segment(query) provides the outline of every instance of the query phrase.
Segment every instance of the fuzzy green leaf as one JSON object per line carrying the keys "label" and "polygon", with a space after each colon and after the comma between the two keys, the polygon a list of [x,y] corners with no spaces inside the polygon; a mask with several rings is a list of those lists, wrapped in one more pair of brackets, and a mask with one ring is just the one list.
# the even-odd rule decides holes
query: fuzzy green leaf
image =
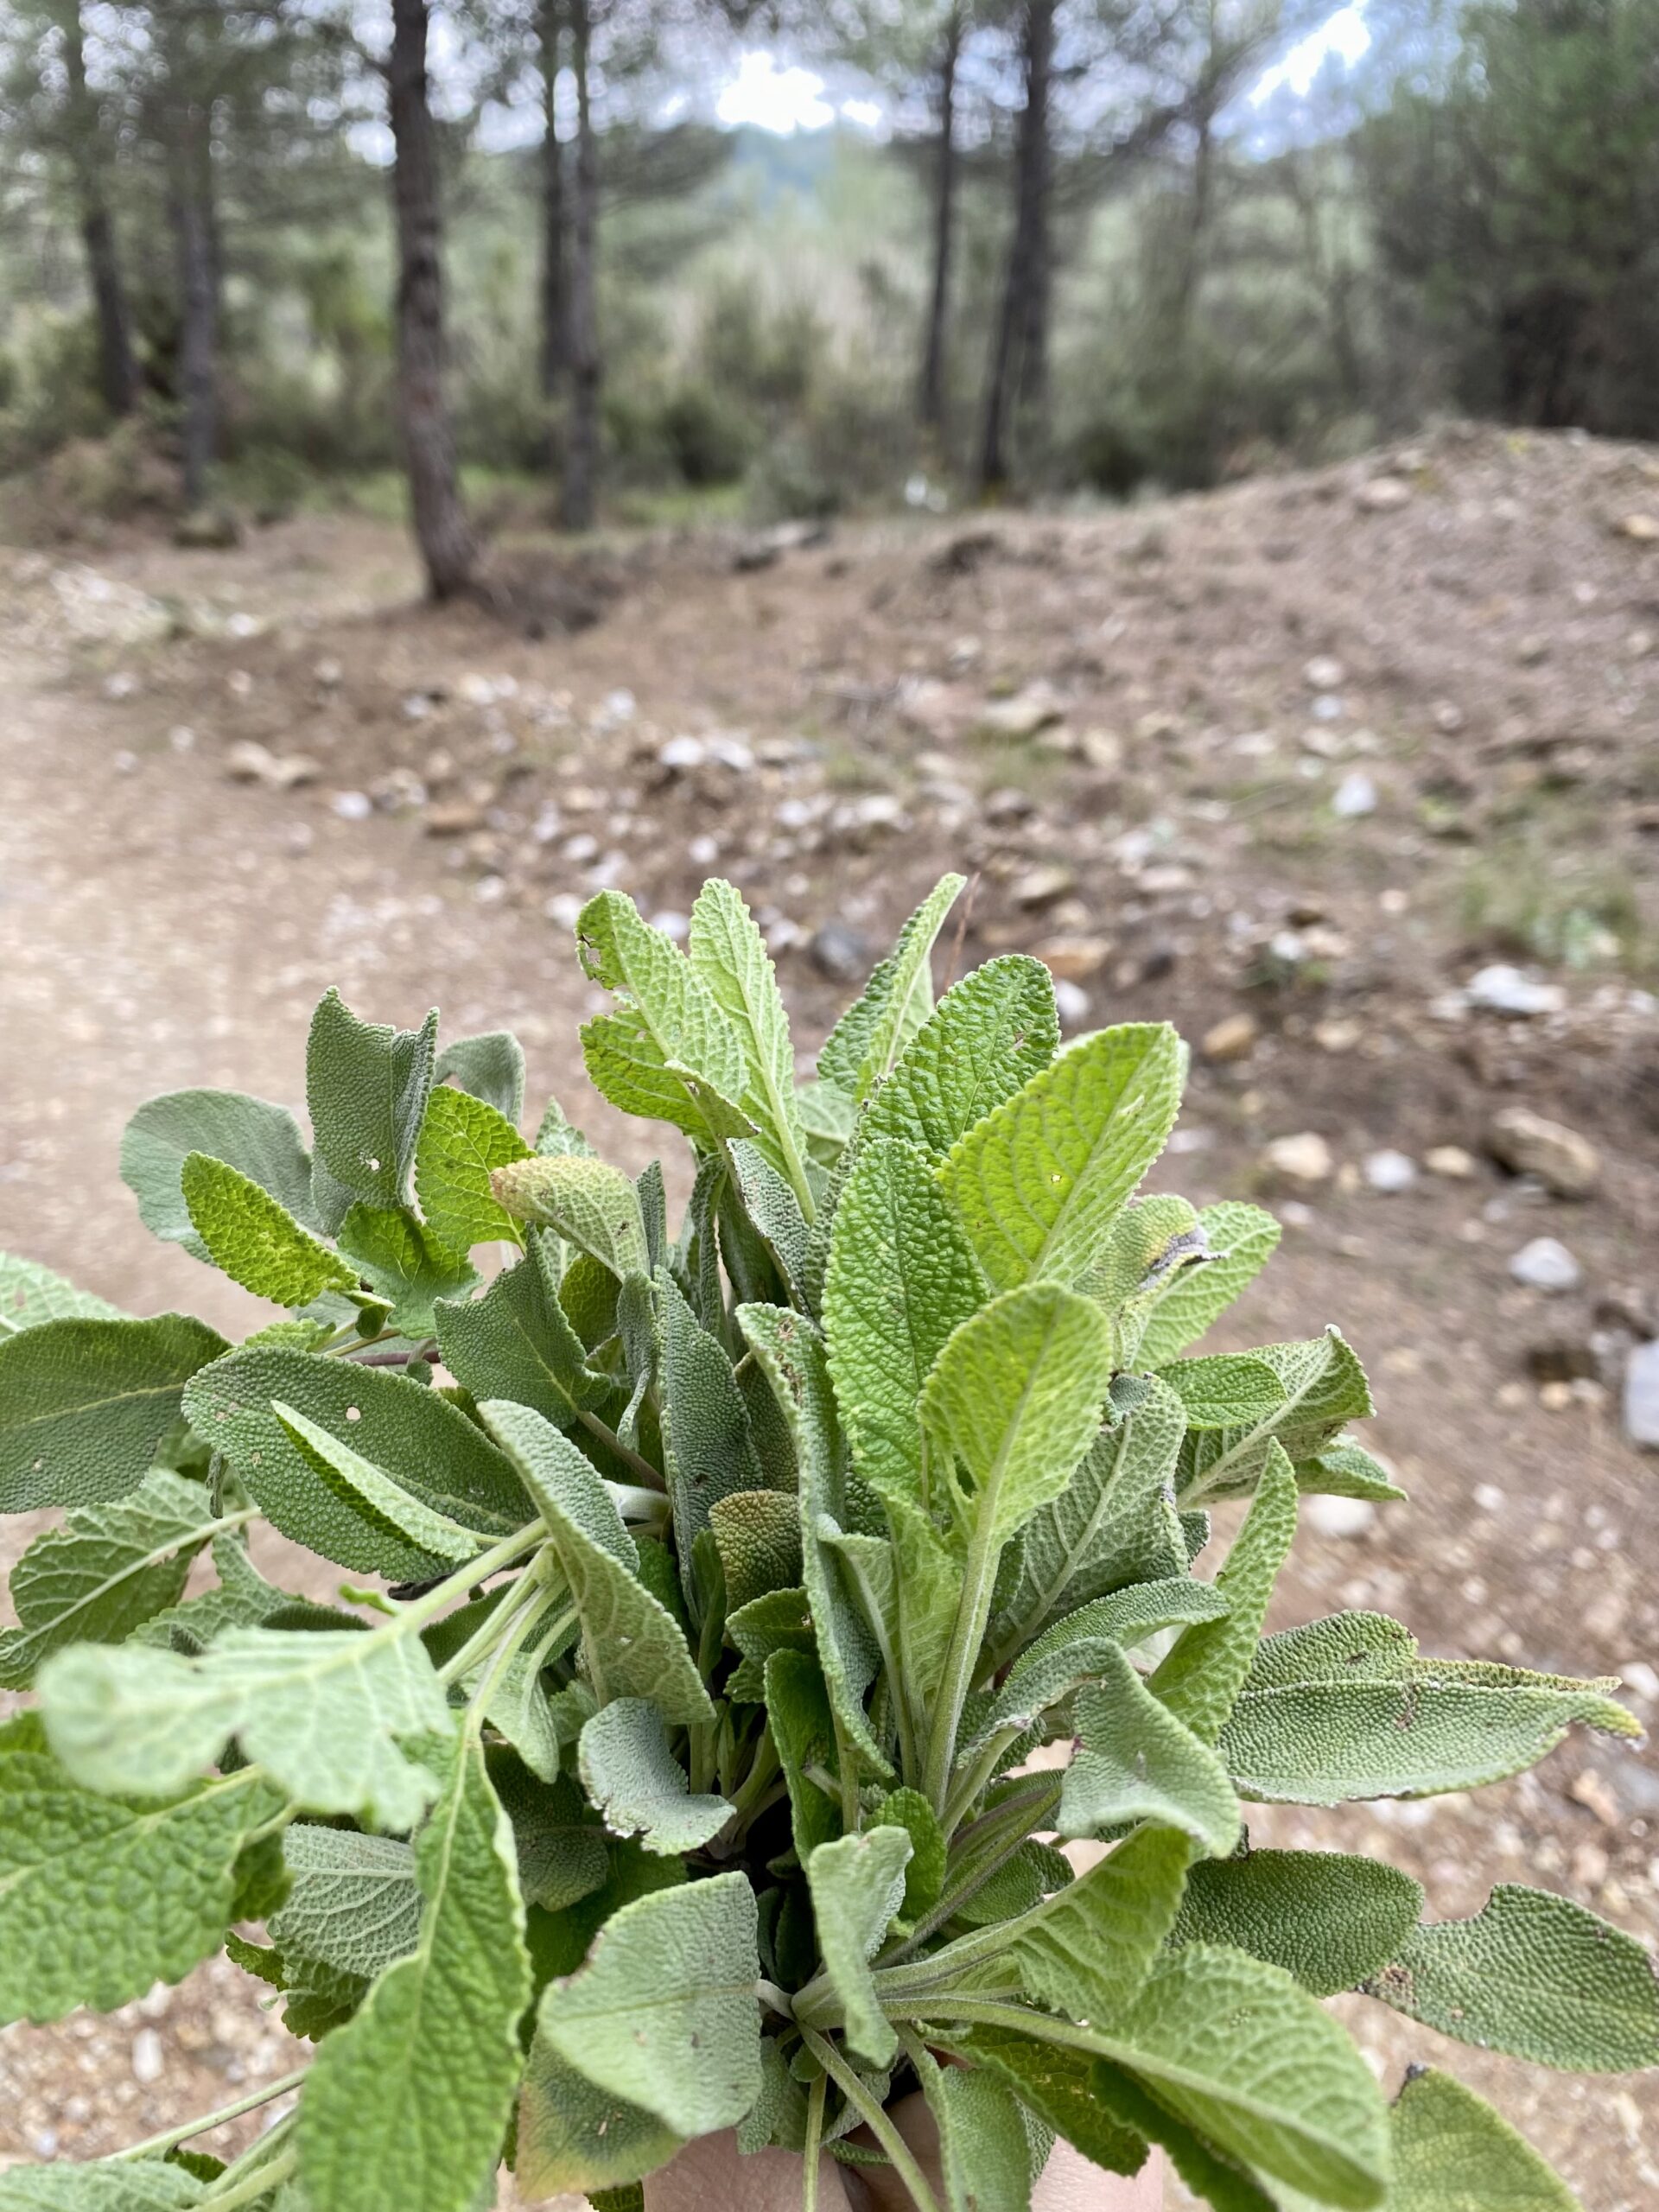
{"label": "fuzzy green leaf", "polygon": [[1278,1222],[1260,1208],[1234,1201],[1224,1201],[1200,1210],[1196,1219],[1208,1256],[1197,1263],[1166,1273],[1134,1306],[1135,1344],[1125,1351],[1141,1369],[1160,1367],[1196,1342],[1259,1274],[1278,1245],[1281,1233]]}
{"label": "fuzzy green leaf", "polygon": [[710,1524],[724,1573],[728,1608],[734,1611],[771,1592],[800,1586],[802,1555],[799,1503],[793,1495],[774,1491],[734,1491],[715,1501],[710,1511]]}
{"label": "fuzzy green leaf", "polygon": [[842,1421],[860,1476],[883,1497],[921,1503],[922,1443],[918,1402],[923,1384],[953,1330],[985,1304],[988,1287],[960,1225],[919,1151],[892,1139],[863,1146],[836,1208],[823,1305],[829,1366]]}
{"label": "fuzzy green leaf", "polygon": [[532,1992],[512,1828],[495,1796],[476,1738],[466,1735],[429,1819],[416,1840],[416,1866],[424,1904],[417,1947],[384,1974],[353,2019],[323,2043],[308,2075],[298,2126],[301,2183],[313,2212],[472,2212],[493,2182],[522,2063],[518,2025]]}
{"label": "fuzzy green leaf", "polygon": [[429,1337],[435,1328],[435,1301],[460,1298],[478,1281],[478,1274],[464,1254],[452,1249],[405,1208],[384,1209],[357,1203],[349,1209],[338,1230],[339,1245],[376,1294],[390,1306],[389,1324],[395,1331],[417,1343]]}
{"label": "fuzzy green leaf", "polygon": [[1659,1981],[1643,1944],[1567,1898],[1515,1885],[1499,1885],[1472,1918],[1416,1925],[1389,1955],[1369,1985],[1370,1992],[1406,2015],[1461,2042],[1574,2072],[1623,2072],[1659,2065]]}
{"label": "fuzzy green leaf", "polygon": [[1581,2212],[1577,2198],[1516,2132],[1479,2097],[1447,2075],[1425,2068],[1407,2082],[1390,2116],[1394,2173],[1388,2197],[1389,2212]]}
{"label": "fuzzy green leaf", "polygon": [[988,2070],[941,2068],[925,2050],[919,2061],[923,2091],[938,2128],[940,2167],[949,2212],[1030,2212],[1033,2180],[1033,2145],[1018,2099],[1007,2082]]}
{"label": "fuzzy green leaf", "polygon": [[142,1995],[157,1980],[176,1982],[219,1946],[236,1894],[236,1862],[246,1835],[279,1808],[280,1797],[255,1777],[237,1774],[158,1803],[138,1803],[85,1789],[41,1749],[7,1749],[0,1758],[0,2022],[57,2020],[80,2005],[106,2012]]}
{"label": "fuzzy green leaf", "polygon": [[47,1531],[29,1548],[12,1572],[9,1591],[20,1625],[0,1631],[0,1688],[27,1688],[38,1665],[53,1651],[75,1642],[113,1643],[180,1599],[195,1552],[225,1523],[202,1486],[158,1467],[125,1499],[73,1512],[61,1529]]}
{"label": "fuzzy green leaf", "polygon": [[868,1963],[904,1901],[906,1869],[913,1851],[909,1831],[902,1826],[877,1826],[820,1845],[805,1862],[820,1953],[828,1980],[842,2006],[847,2041],[854,2054],[877,2068],[889,2065],[897,2051],[897,2036],[880,2008]]}
{"label": "fuzzy green leaf", "polygon": [[289,1438],[326,1486],[382,1529],[447,1563],[462,1564],[486,1548],[481,1536],[404,1491],[378,1466],[289,1405],[274,1398],[270,1408]]}
{"label": "fuzzy green leaf", "polygon": [[[1038,1282],[1003,1294],[952,1332],[925,1379],[919,1405],[924,1431],[945,1459],[946,1494],[964,1541],[975,1531],[980,1541],[1001,1546],[1043,1505],[1062,1493],[1098,1428],[1111,1370],[1110,1331],[1098,1306],[1055,1283]],[[950,1479],[952,1459],[969,1478],[965,1499]]]}
{"label": "fuzzy green leaf", "polygon": [[639,1579],[639,1554],[598,1471],[566,1437],[531,1409],[504,1401],[489,1401],[480,1408],[493,1434],[507,1452],[547,1521],[550,1536],[579,1613],[589,1680],[601,1700],[626,1696],[652,1699],[670,1720],[690,1723],[713,1719],[713,1707],[681,1628]]}
{"label": "fuzzy green leaf", "polygon": [[1059,1033],[1052,976],[1041,962],[1015,954],[991,960],[953,986],[917,1033],[871,1101],[864,1128],[866,1136],[890,1135],[914,1144],[938,1163],[965,1134],[1048,1065],[1058,1049]]}
{"label": "fuzzy green leaf", "polygon": [[537,1155],[500,1166],[490,1179],[497,1199],[511,1217],[552,1228],[620,1282],[632,1275],[650,1275],[651,1265],[639,1192],[626,1176],[606,1163],[582,1154]]}
{"label": "fuzzy green leaf", "polygon": [[742,1087],[736,1101],[756,1127],[758,1142],[766,1160],[798,1192],[805,1187],[805,1137],[795,1096],[794,1063],[788,1024],[771,957],[741,893],[729,883],[716,879],[705,883],[693,905],[687,947],[690,965],[738,1037],[743,1065]]}
{"label": "fuzzy green leaf", "polygon": [[586,1353],[559,1300],[556,1237],[549,1231],[531,1231],[524,1258],[499,1274],[480,1299],[441,1302],[435,1308],[435,1324],[443,1364],[475,1400],[508,1398],[531,1408],[563,1429],[571,1427],[583,1409],[596,1407],[611,1393],[612,1383],[586,1365]]}
{"label": "fuzzy green leaf", "polygon": [[901,1826],[911,1837],[912,1854],[906,1867],[902,1912],[905,1919],[913,1922],[931,1910],[943,1894],[950,1847],[938,1817],[926,1796],[912,1788],[902,1787],[889,1793],[874,1815],[876,1824]]}
{"label": "fuzzy green leaf", "polygon": [[1340,1333],[1333,1328],[1312,1341],[1261,1347],[1250,1356],[1275,1372],[1285,1392],[1282,1402],[1261,1417],[1236,1426],[1189,1433],[1182,1452],[1176,1486],[1184,1504],[1251,1493],[1268,1460],[1273,1441],[1280,1442],[1294,1463],[1308,1458],[1332,1441],[1349,1421],[1370,1415],[1374,1407],[1363,1368]]}
{"label": "fuzzy green leaf", "polygon": [[493,1786],[513,1825],[520,1885],[526,1904],[557,1914],[594,1895],[610,1878],[612,1852],[603,1829],[573,1776],[562,1773],[550,1783],[533,1775],[514,1751],[493,1745],[486,1753]]}
{"label": "fuzzy green leaf", "polygon": [[1065,1774],[1057,1821],[1058,1833],[1067,1838],[1104,1834],[1128,1821],[1148,1819],[1179,1827],[1211,1857],[1226,1857],[1239,1838],[1242,1817],[1227,1770],[1214,1752],[1153,1694],[1122,1650],[1108,1645],[1102,1650],[1098,1685],[1080,1689],[1075,1702],[1080,1747]]}
{"label": "fuzzy green leaf", "polygon": [[226,1455],[266,1515],[284,1534],[342,1566],[401,1580],[423,1580],[441,1570],[444,1559],[397,1537],[323,1480],[273,1409],[279,1401],[344,1443],[431,1510],[493,1539],[512,1533],[535,1513],[510,1463],[469,1419],[439,1394],[395,1371],[283,1348],[251,1346],[219,1361],[195,1377],[185,1396],[185,1412],[199,1435]]}
{"label": "fuzzy green leaf", "polygon": [[588,1070],[597,1090],[627,1114],[669,1122],[702,1142],[751,1133],[752,1124],[739,1105],[747,1081],[741,1035],[692,963],[664,935],[645,924],[630,898],[607,890],[588,902],[577,921],[577,951],[588,978],[617,995],[617,1009],[586,1023],[581,1033]]}
{"label": "fuzzy green leaf", "polygon": [[538,2008],[538,2032],[545,2044],[599,2088],[640,2103],[666,2126],[686,2136],[734,2126],[749,2109],[761,2087],[760,2015],[754,1985],[760,1973],[754,1893],[745,1874],[732,1872],[639,1898],[605,1922],[581,1971],[549,1986]]}
{"label": "fuzzy green leaf", "polygon": [[357,1280],[353,1269],[336,1252],[313,1235],[253,1180],[226,1163],[198,1151],[187,1155],[181,1170],[181,1190],[194,1228],[215,1266],[252,1294],[290,1308],[305,1306],[326,1290],[351,1291]]}
{"label": "fuzzy green leaf", "polygon": [[1189,1430],[1219,1429],[1268,1421],[1285,1404],[1287,1394],[1282,1381],[1268,1363],[1250,1355],[1214,1355],[1179,1360],[1158,1370],[1159,1377],[1180,1398]]}
{"label": "fuzzy green leaf", "polygon": [[498,1199],[492,1184],[493,1172],[533,1157],[513,1124],[490,1104],[464,1090],[440,1084],[429,1095],[414,1156],[416,1190],[427,1225],[443,1245],[461,1255],[482,1242],[521,1242],[519,1224]]}
{"label": "fuzzy green leaf", "polygon": [[189,1090],[159,1096],[140,1107],[126,1125],[121,1152],[121,1175],[137,1199],[140,1218],[156,1237],[181,1245],[200,1261],[210,1256],[190,1217],[181,1188],[182,1163],[193,1152],[208,1154],[249,1177],[308,1230],[322,1227],[312,1206],[312,1162],[298,1124],[288,1109],[239,1093],[210,1090]]}
{"label": "fuzzy green leaf", "polygon": [[556,2055],[538,2031],[531,2047],[519,2105],[517,2174],[521,2193],[534,2202],[562,2191],[582,2192],[593,2203],[598,2192],[618,2190],[659,2170],[682,2148],[683,2138],[642,2107],[595,2085]]}
{"label": "fuzzy green leaf", "polygon": [[314,1014],[307,1050],[307,1103],[316,1146],[314,1191],[325,1229],[336,1225],[352,1198],[388,1209],[405,1202],[416,1143],[433,1079],[438,1016],[434,1009],[419,1031],[407,1032],[362,1021],[346,1007],[337,990],[328,991]]}
{"label": "fuzzy green leaf", "polygon": [[732,1817],[733,1807],[721,1796],[690,1793],[686,1772],[671,1751],[661,1710],[643,1697],[623,1697],[603,1707],[583,1726],[577,1750],[582,1786],[613,1834],[640,1835],[645,1849],[663,1856],[693,1851],[709,1842]]}
{"label": "fuzzy green leaf", "polygon": [[789,1792],[794,1848],[802,1864],[807,1864],[817,1849],[842,1834],[841,1810],[807,1770],[817,1766],[834,1779],[836,1770],[835,1727],[826,1687],[816,1659],[809,1653],[785,1649],[776,1649],[765,1662],[765,1697],[770,1729]]}
{"label": "fuzzy green leaf", "polygon": [[818,1075],[856,1103],[864,1101],[886,1079],[932,1009],[931,952],[940,928],[966,881],[961,875],[946,874],[905,924],[892,955],[878,965],[860,998],[843,1012],[818,1055]]}
{"label": "fuzzy green leaf", "polygon": [[491,1106],[510,1123],[516,1125],[522,1116],[525,1073],[524,1053],[518,1038],[509,1031],[495,1031],[455,1039],[442,1049],[434,1069],[435,1084],[452,1082],[463,1091]]}
{"label": "fuzzy green leaf", "polygon": [[89,2164],[19,2164],[0,2173],[0,2212],[186,2212],[200,2202],[207,2184],[181,2164],[148,2158],[142,2160],[113,2159]]}
{"label": "fuzzy green leaf", "polygon": [[1215,1585],[1228,1609],[1222,1618],[1193,1625],[1182,1635],[1151,1678],[1151,1691],[1205,1744],[1215,1744],[1249,1675],[1275,1582],[1294,1538],[1299,1493],[1294,1476],[1280,1446],[1274,1444],[1256,1496]]}
{"label": "fuzzy green leaf", "polygon": [[178,1416],[184,1384],[197,1370],[226,1350],[224,1339],[204,1324],[175,1313],[148,1319],[73,1318],[50,1320],[0,1340],[0,1513],[99,1503],[122,1497],[141,1483],[164,1435]]}
{"label": "fuzzy green leaf", "polygon": [[350,1974],[372,1979],[416,1948],[420,1938],[423,1904],[413,1851],[404,1840],[298,1822],[285,1830],[282,1851],[293,1883],[286,1901],[270,1922],[270,1934],[281,1951],[296,1953]]}
{"label": "fuzzy green leaf", "polygon": [[89,1789],[148,1796],[168,1796],[215,1761],[232,1738],[297,1802],[321,1813],[348,1813],[393,1830],[411,1827],[433,1794],[430,1776],[398,1749],[398,1739],[448,1732],[454,1719],[418,1638],[335,1630],[296,1634],[256,1628],[228,1630],[200,1659],[142,1646],[78,1646],[54,1656],[41,1669],[38,1688],[52,1746],[72,1777]]}
{"label": "fuzzy green leaf", "polygon": [[993,1284],[1003,1290],[1038,1278],[1072,1283],[1090,1268],[1114,1218],[1160,1153],[1179,1109],[1181,1078],[1180,1040],[1167,1025],[1129,1024],[1103,1030],[1074,1046],[957,1143],[940,1170],[942,1181]]}
{"label": "fuzzy green leaf", "polygon": [[1422,1907],[1421,1887],[1407,1874],[1378,1860],[1326,1852],[1258,1850],[1224,1860],[1200,1861],[1192,1867],[1173,1942],[1225,1944],[1285,1969],[1316,1998],[1352,1989],[1395,1954]]}
{"label": "fuzzy green leaf", "polygon": [[119,1309],[37,1263],[9,1253],[0,1253],[0,1341],[47,1321],[74,1318],[114,1319],[128,1318]]}
{"label": "fuzzy green leaf", "polygon": [[731,1361],[717,1339],[699,1325],[675,1281],[665,1276],[661,1292],[664,1439],[675,1533],[683,1577],[689,1573],[690,1547],[709,1525],[711,1509],[721,1497],[766,1488],[744,1402],[734,1377]]}

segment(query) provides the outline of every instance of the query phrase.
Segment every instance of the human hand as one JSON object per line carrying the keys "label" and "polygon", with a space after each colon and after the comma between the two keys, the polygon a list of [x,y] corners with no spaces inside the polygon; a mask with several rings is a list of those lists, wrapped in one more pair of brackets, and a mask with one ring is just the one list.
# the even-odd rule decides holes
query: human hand
{"label": "human hand", "polygon": [[[644,2184],[645,2212],[801,2212],[802,2161],[777,2149],[741,2157],[732,2133],[697,2138]],[[1154,2150],[1139,2175],[1129,2179],[1107,2173],[1059,2140],[1033,2192],[1033,2212],[1162,2212],[1164,2170],[1161,2155]],[[820,2163],[818,2212],[913,2212],[911,2197],[891,2167],[845,2166],[826,2155]],[[924,2099],[915,2094],[893,2106],[891,2115],[943,2203],[945,2198],[939,2169],[937,2132]]]}

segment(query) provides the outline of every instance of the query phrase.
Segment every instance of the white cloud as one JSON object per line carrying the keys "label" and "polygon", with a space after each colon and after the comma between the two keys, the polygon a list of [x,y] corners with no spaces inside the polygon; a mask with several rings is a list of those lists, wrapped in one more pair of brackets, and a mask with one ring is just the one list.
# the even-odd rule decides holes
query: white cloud
{"label": "white cloud", "polygon": [[772,53],[752,48],[742,53],[736,73],[720,92],[715,107],[719,122],[728,127],[752,125],[784,136],[800,129],[815,130],[833,123],[836,111],[823,97],[824,80],[815,73],[796,66],[780,67]]}
{"label": "white cloud", "polygon": [[1251,105],[1259,106],[1281,86],[1287,85],[1298,95],[1306,93],[1329,55],[1334,54],[1349,64],[1357,60],[1371,45],[1371,34],[1364,20],[1365,0],[1350,0],[1258,80],[1249,94]]}

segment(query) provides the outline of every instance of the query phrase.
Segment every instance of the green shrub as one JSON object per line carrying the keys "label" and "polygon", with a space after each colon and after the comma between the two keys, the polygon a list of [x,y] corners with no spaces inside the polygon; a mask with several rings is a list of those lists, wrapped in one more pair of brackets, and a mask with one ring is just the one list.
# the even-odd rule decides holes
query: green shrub
{"label": "green shrub", "polygon": [[676,389],[661,410],[660,426],[663,443],[684,481],[693,486],[734,483],[742,476],[751,454],[751,437],[747,423],[741,413],[721,396],[696,383],[683,383]]}
{"label": "green shrub", "polygon": [[[962,880],[945,879],[798,1083],[771,961],[737,893],[705,887],[683,953],[609,892],[580,918],[583,968],[614,1002],[582,1033],[588,1073],[613,1105],[679,1128],[692,1147],[690,1203],[671,1237],[660,1166],[632,1179],[600,1159],[554,1103],[522,1137],[524,1058],[513,1039],[373,1028],[326,996],[307,1052],[310,1144],[283,1108],[216,1090],[152,1099],[128,1127],[123,1166],[147,1224],[280,1310],[238,1348],[179,1313],[132,1320],[27,1262],[7,1262],[0,1294],[0,1506],[66,1512],[16,1567],[0,1682],[37,1695],[1,1732],[0,2018],[122,2005],[224,1947],[316,2047],[295,2111],[230,2166],[176,2151],[207,2119],[99,2167],[0,2175],[0,2208],[303,2205],[311,2212],[472,2212],[509,2152],[527,2197],[575,2188],[610,2207],[697,2133],[735,2126],[741,2147],[891,2158],[925,2212],[940,2203],[885,2111],[916,2087],[938,2116],[949,2212],[1018,2212],[1053,2134],[1125,2174],[1156,2144],[1217,2207],[1567,2208],[1568,2195],[1497,2115],[1443,2074],[1421,2074],[1391,2107],[1323,1997],[1356,1988],[1450,2037],[1580,2071],[1659,2059],[1659,1991],[1641,1945],[1562,1897],[1505,1885],[1471,1920],[1425,1920],[1420,1885],[1370,1856],[1249,1848],[1244,1807],[1459,1792],[1530,1767],[1577,1725],[1635,1735],[1610,1685],[1423,1656],[1403,1626],[1358,1611],[1262,1636],[1303,1492],[1398,1496],[1348,1427],[1373,1410],[1361,1364],[1336,1331],[1237,1356],[1189,1353],[1272,1254],[1278,1228],[1255,1207],[1135,1195],[1177,1116],[1185,1054],[1167,1026],[1126,1023],[1060,1049],[1048,972],[1022,956],[991,960],[932,1004],[931,951]],[[327,1603],[267,1581],[246,1547],[262,1521],[352,1577]],[[1249,1501],[1218,1573],[1198,1574],[1220,1501]],[[1046,1836],[1111,1846],[1078,1875]],[[485,1284],[474,1254],[505,1243],[512,1262]],[[1031,1769],[1037,1746],[1071,1742],[1069,1764]]]}

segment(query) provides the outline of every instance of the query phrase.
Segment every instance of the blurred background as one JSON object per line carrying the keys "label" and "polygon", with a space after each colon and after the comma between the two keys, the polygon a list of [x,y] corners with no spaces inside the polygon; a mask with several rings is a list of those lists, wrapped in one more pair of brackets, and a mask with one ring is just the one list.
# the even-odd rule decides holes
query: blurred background
{"label": "blurred background", "polygon": [[[612,1125],[580,1074],[572,922],[594,888],[622,886],[672,935],[707,874],[734,877],[769,931],[804,1058],[938,874],[961,866],[973,884],[938,977],[1011,948],[1047,961],[1071,1033],[1130,1016],[1172,1017],[1194,1048],[1185,1119],[1154,1179],[1196,1199],[1255,1196],[1287,1224],[1281,1252],[1226,1325],[1236,1346],[1343,1325],[1373,1376],[1374,1436],[1411,1503],[1310,1500],[1280,1624],[1349,1605],[1401,1613],[1430,1650],[1618,1676],[1647,1720],[1659,1695],[1659,0],[1161,0],[499,1],[474,5],[0,0],[0,1241],[135,1313],[179,1306],[245,1329],[253,1303],[143,1230],[117,1170],[121,1126],[145,1096],[209,1083],[298,1103],[309,1008],[331,982],[370,1018],[520,1031],[537,1087],[638,1167],[653,1133]],[[1649,1753],[1576,1738],[1531,1776],[1470,1800],[1268,1814],[1259,1838],[1381,1847],[1421,1875],[1442,1917],[1477,1910],[1494,1878],[1544,1883],[1652,1939],[1659,1929],[1659,1777]],[[250,1984],[221,1961],[111,2020],[0,2031],[0,2158],[81,2157],[127,2144],[297,2063]],[[1659,2098],[1649,2083],[1554,2078],[1452,2046],[1351,1999],[1352,2024],[1391,2082],[1414,2056],[1447,2064],[1497,2100],[1599,2212],[1659,2202]]]}

